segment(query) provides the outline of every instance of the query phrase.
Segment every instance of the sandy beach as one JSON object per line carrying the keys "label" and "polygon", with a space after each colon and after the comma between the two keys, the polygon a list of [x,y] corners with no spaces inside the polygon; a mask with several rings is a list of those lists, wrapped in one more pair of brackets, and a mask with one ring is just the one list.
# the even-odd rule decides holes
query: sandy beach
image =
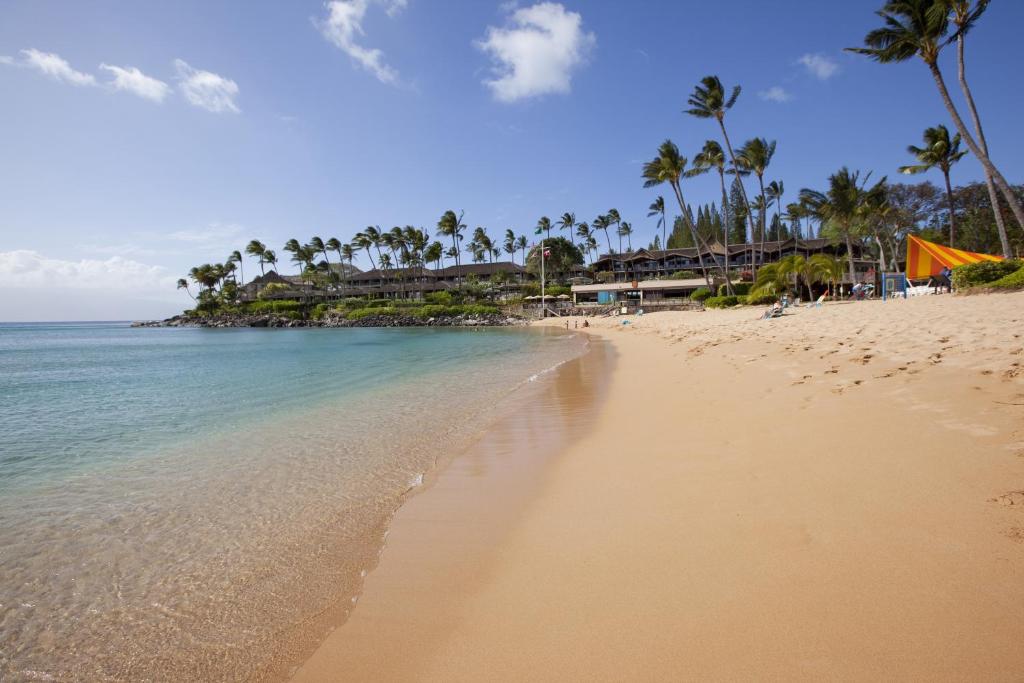
{"label": "sandy beach", "polygon": [[[549,457],[536,455],[525,470],[505,457],[484,484],[516,493],[494,498],[460,458],[398,512],[379,566],[369,574],[355,611],[293,676],[295,681],[374,680],[460,681],[495,680],[1020,680],[1024,667],[1024,309],[1024,294],[971,297],[939,296],[889,302],[841,303],[791,310],[782,318],[761,322],[755,309],[668,313],[593,321],[589,329],[602,360],[566,366],[551,399],[568,436]],[[607,376],[599,391],[577,377],[588,367]],[[501,478],[519,470],[536,473],[505,488]]]}

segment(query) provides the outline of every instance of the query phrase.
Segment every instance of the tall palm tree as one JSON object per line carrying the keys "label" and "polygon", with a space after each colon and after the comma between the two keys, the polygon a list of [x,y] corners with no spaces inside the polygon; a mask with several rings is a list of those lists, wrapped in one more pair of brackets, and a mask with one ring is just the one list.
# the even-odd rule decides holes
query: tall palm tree
{"label": "tall palm tree", "polygon": [[365,231],[357,232],[353,239],[353,246],[357,249],[363,249],[366,253],[373,270],[377,270],[377,266],[374,261],[371,249],[373,242],[370,237]]}
{"label": "tall palm tree", "polygon": [[541,235],[539,234],[545,233],[546,239],[550,239],[550,232],[552,225],[551,219],[546,216],[542,216],[539,220],[536,227],[535,234]]}
{"label": "tall palm tree", "polygon": [[[934,80],[942,100],[963,140],[1001,191],[1020,225],[1024,228],[1024,209],[1005,178],[992,162],[986,149],[982,149],[967,128],[949,94],[938,60],[942,48],[950,42],[947,35],[949,29],[951,0],[888,0],[878,14],[884,21],[885,25],[869,32],[864,39],[866,47],[846,49],[852,52],[863,54],[881,63],[903,62],[917,56],[924,61]],[[977,18],[965,19],[963,28],[957,32],[957,38],[965,34]],[[1004,242],[1004,256],[1011,257],[1008,242]]]}
{"label": "tall palm tree", "polygon": [[756,175],[759,184],[761,204],[760,211],[760,245],[759,254],[755,261],[755,270],[764,260],[764,247],[767,227],[766,218],[767,198],[763,178],[765,172],[773,157],[776,147],[776,141],[769,142],[763,138],[753,138],[744,144],[737,156],[741,168],[751,171]]}
{"label": "tall palm tree", "polygon": [[343,264],[347,259],[349,266],[348,271],[344,271],[344,276],[347,284],[348,273],[352,271],[354,259],[357,249],[353,244],[349,243],[340,244],[339,257]]}
{"label": "tall palm tree", "polygon": [[574,213],[571,212],[567,212],[562,215],[557,224],[560,230],[567,230],[571,239],[576,222],[576,217]]}
{"label": "tall palm tree", "polygon": [[503,243],[504,252],[510,255],[511,260],[514,266],[514,256],[516,249],[516,235],[512,229],[507,229]]}
{"label": "tall palm tree", "polygon": [[[956,35],[957,40],[958,74],[959,82],[972,118],[978,145],[987,156],[989,152],[987,143],[971,90],[967,82],[965,66],[965,36],[988,6],[988,0],[954,0],[950,3],[953,21],[957,28]],[[993,177],[984,166],[986,185],[990,199],[1004,256],[1009,256],[1011,251]]]}
{"label": "tall palm tree", "polygon": [[607,216],[602,214],[594,218],[591,224],[594,230],[600,230],[605,234],[608,250],[608,254],[614,254],[614,251],[611,245],[608,229],[610,222]]}
{"label": "tall palm tree", "polygon": [[287,241],[283,248],[283,250],[292,254],[291,261],[300,266],[300,276],[302,273],[302,268],[306,263],[304,247],[294,238]]}
{"label": "tall palm tree", "polygon": [[622,220],[617,231],[620,241],[622,237],[627,237],[627,249],[632,253],[631,238],[633,231],[631,224]]}
{"label": "tall palm tree", "polygon": [[647,217],[658,216],[658,221],[656,225],[656,231],[659,227],[662,231],[662,249],[667,249],[667,226],[665,212],[665,204],[663,196],[658,195],[648,208],[648,212]]}
{"label": "tall palm tree", "polygon": [[899,167],[899,171],[904,174],[919,174],[938,167],[943,173],[945,183],[950,221],[950,247],[954,247],[955,228],[956,224],[954,198],[950,180],[950,168],[967,154],[966,150],[960,151],[961,135],[957,134],[950,138],[948,129],[942,124],[925,129],[923,136],[925,147],[908,146],[907,151],[916,157],[918,164]]}
{"label": "tall palm tree", "polygon": [[440,270],[443,257],[443,246],[440,241],[435,241],[430,243],[424,252],[423,257],[424,261],[428,263],[434,263],[436,269]]}
{"label": "tall palm tree", "polygon": [[330,237],[325,243],[326,250],[333,251],[338,255],[339,261],[339,271],[338,276],[343,282],[347,280],[346,272],[344,266],[344,258],[342,254],[342,243],[335,237]]}
{"label": "tall palm tree", "polygon": [[265,245],[258,240],[253,239],[249,243],[245,249],[246,254],[257,257],[259,266],[261,271],[261,275],[265,275],[264,266],[265,262],[264,255],[267,250]]}
{"label": "tall palm tree", "polygon": [[528,238],[524,235],[520,235],[515,242],[515,247],[521,251],[522,262],[525,268],[526,260],[526,251],[528,247]]}
{"label": "tall palm tree", "polygon": [[666,140],[659,146],[658,155],[650,161],[645,163],[642,170],[642,176],[644,180],[644,187],[652,187],[666,183],[670,185],[676,197],[685,224],[688,228],[694,241],[696,248],[699,264],[709,289],[713,288],[710,275],[704,264],[702,253],[703,249],[702,241],[691,221],[681,190],[681,179],[685,171],[688,160],[680,155],[678,147],[670,140]]}
{"label": "tall palm tree", "polygon": [[[689,177],[702,174],[713,168],[717,170],[720,180],[720,187],[722,195],[722,204],[724,216],[724,245],[726,265],[726,288],[729,295],[733,293],[731,279],[728,274],[729,264],[729,234],[730,226],[728,210],[728,197],[724,179],[726,162],[725,152],[716,140],[707,140],[701,150],[694,158],[694,166],[688,173]],[[664,205],[662,200],[661,212],[664,216]]]}
{"label": "tall palm tree", "polygon": [[466,225],[462,223],[464,211],[457,215],[452,210],[448,210],[442,216],[438,223],[438,230],[439,234],[450,237],[452,241],[452,247],[448,253],[455,259],[457,271],[461,275],[460,265],[460,255],[461,249],[459,243],[462,239],[462,232],[466,229]]}
{"label": "tall palm tree", "polygon": [[727,99],[725,89],[720,80],[717,76],[712,75],[704,77],[688,99],[689,108],[685,113],[700,118],[713,118],[718,122],[728,151],[746,209],[747,217],[752,241],[754,237],[755,230],[750,202],[741,179],[741,166],[738,162],[724,123],[725,114],[735,103],[741,92],[741,86],[735,85]]}
{"label": "tall palm tree", "polygon": [[277,269],[278,258],[276,257],[276,253],[272,250],[267,249],[264,253],[262,258],[262,262],[267,264],[271,266],[276,274]]}
{"label": "tall palm tree", "polygon": [[818,220],[835,230],[845,242],[851,283],[856,281],[856,274],[852,244],[864,222],[866,212],[870,207],[873,196],[885,191],[885,177],[869,189],[864,189],[870,174],[867,174],[861,181],[859,171],[853,172],[844,167],[829,177],[829,187],[824,193],[804,188],[800,193],[801,200]]}
{"label": "tall palm tree", "polygon": [[241,252],[236,250],[229,255],[228,262],[231,263],[237,264],[239,269],[240,279],[239,286],[244,285],[244,275],[243,260]]}
{"label": "tall palm tree", "polygon": [[189,285],[187,280],[183,278],[177,279],[177,290],[185,289],[187,293],[194,302],[196,299],[189,289]]}
{"label": "tall palm tree", "polygon": [[809,268],[818,282],[829,282],[829,293],[834,292],[835,288],[841,280],[846,267],[842,259],[823,253],[819,253],[812,256],[808,259]]}
{"label": "tall palm tree", "polygon": [[616,233],[619,238],[619,253],[622,253],[622,235],[620,234],[618,229],[621,223],[621,217],[616,208],[612,208],[605,215],[608,221],[609,227],[613,224],[616,228]]}

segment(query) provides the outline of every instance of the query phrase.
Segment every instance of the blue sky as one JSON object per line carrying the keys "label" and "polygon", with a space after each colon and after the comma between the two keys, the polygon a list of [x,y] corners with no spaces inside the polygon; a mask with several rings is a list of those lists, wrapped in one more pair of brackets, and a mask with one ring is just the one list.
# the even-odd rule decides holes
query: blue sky
{"label": "blue sky", "polygon": [[[923,63],[882,66],[843,52],[876,25],[877,0],[854,3],[752,0],[617,2],[590,0],[536,5],[466,0],[294,0],[287,2],[61,3],[42,0],[5,0],[0,15],[0,320],[149,318],[172,314],[190,302],[172,283],[192,265],[219,259],[256,237],[277,249],[289,238],[349,237],[367,225],[417,225],[433,230],[444,209],[464,210],[469,227],[484,226],[495,236],[510,228],[531,234],[538,217],[572,211],[583,221],[616,206],[644,244],[655,234],[645,209],[658,192],[641,188],[640,165],[669,136],[691,157],[715,131],[712,123],[682,115],[687,95],[701,76],[713,73],[744,90],[728,121],[734,144],[756,135],[779,141],[768,179],[783,179],[790,199],[803,187],[819,187],[842,164],[893,177],[925,127],[949,121]],[[1024,3],[995,2],[970,38],[967,65],[996,164],[1016,183],[1024,173],[1015,129],[1024,101],[1007,56],[1024,21]],[[718,200],[717,179],[690,180],[684,188],[691,203]],[[955,183],[981,178],[980,165],[969,157],[955,169]],[[943,63],[955,89],[951,53]]]}

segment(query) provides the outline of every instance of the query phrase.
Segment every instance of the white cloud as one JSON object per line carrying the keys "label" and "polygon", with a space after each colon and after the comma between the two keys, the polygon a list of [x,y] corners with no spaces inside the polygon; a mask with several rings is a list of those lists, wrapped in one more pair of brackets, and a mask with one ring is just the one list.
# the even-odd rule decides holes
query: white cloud
{"label": "white cloud", "polygon": [[826,55],[808,53],[800,57],[797,61],[806,68],[809,73],[820,80],[827,80],[836,74],[839,70],[839,64]]}
{"label": "white cloud", "polygon": [[176,59],[174,63],[181,92],[189,103],[193,105],[215,113],[232,112],[237,113],[241,111],[234,100],[239,93],[239,87],[234,81],[208,71],[195,69],[181,59]]}
{"label": "white cloud", "polygon": [[136,67],[121,67],[104,64],[100,64],[100,69],[110,72],[114,79],[107,84],[116,90],[123,90],[157,103],[162,102],[171,92],[170,86],[166,83],[143,73]]}
{"label": "white cloud", "polygon": [[495,78],[483,81],[491,90],[496,99],[503,102],[511,102],[552,93],[569,93],[573,71],[584,63],[590,51],[596,43],[595,34],[583,32],[581,14],[569,12],[560,3],[544,2],[529,7],[516,9],[511,16],[508,28],[488,27],[486,38],[476,42],[477,47],[491,56],[496,63],[494,68]]}
{"label": "white cloud", "polygon": [[[327,17],[316,24],[324,37],[348,55],[358,64],[370,72],[382,83],[395,83],[398,78],[398,72],[384,62],[384,53],[379,49],[365,47],[357,43],[357,38],[365,35],[362,25],[371,0],[331,0],[325,3]],[[393,17],[403,10],[407,4],[407,0],[393,0],[383,3],[388,16]]]}
{"label": "white cloud", "polygon": [[792,95],[780,86],[773,86],[764,91],[760,91],[758,95],[762,100],[781,103],[786,102],[792,99]]}
{"label": "white cloud", "polygon": [[74,70],[68,62],[55,53],[47,53],[31,48],[21,51],[24,66],[35,69],[47,76],[57,80],[77,86],[92,86],[97,84],[93,75]]}
{"label": "white cloud", "polygon": [[8,65],[12,65],[16,62],[13,57],[4,55],[0,55],[0,64]]}
{"label": "white cloud", "polygon": [[74,261],[49,258],[35,251],[27,250],[17,250],[0,253],[0,287],[25,289],[40,288],[59,288],[97,290],[136,290],[166,291],[175,286],[176,280],[166,268],[142,263],[117,256],[104,260],[85,259]]}
{"label": "white cloud", "polygon": [[228,224],[212,223],[204,229],[180,230],[168,233],[166,237],[173,241],[199,245],[219,245],[232,240],[245,232],[244,226],[232,223]]}

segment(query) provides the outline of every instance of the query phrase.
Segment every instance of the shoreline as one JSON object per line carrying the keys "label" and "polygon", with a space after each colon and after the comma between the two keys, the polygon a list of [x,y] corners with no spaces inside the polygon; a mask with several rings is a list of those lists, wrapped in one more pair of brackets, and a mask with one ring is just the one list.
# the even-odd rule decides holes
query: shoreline
{"label": "shoreline", "polygon": [[[1024,666],[1024,625],[1015,613],[1024,596],[1024,475],[1022,294],[983,298],[943,297],[798,309],[777,320],[755,321],[756,310],[673,313],[591,321],[590,334],[614,348],[616,363],[592,428],[545,462],[535,494],[516,512],[507,533],[484,541],[476,581],[424,575],[421,564],[397,560],[414,542],[394,536],[348,625],[334,631],[292,679],[316,682],[361,671],[383,680],[513,680],[677,678],[1013,678]],[[372,611],[367,605],[379,577],[381,600]],[[408,504],[440,497],[431,488]],[[383,625],[409,639],[389,640]],[[363,669],[349,668],[353,648]],[[413,644],[416,656],[396,658]],[[421,530],[440,526],[420,518]],[[421,547],[421,559],[439,555]],[[418,594],[423,585],[445,588]]]}

